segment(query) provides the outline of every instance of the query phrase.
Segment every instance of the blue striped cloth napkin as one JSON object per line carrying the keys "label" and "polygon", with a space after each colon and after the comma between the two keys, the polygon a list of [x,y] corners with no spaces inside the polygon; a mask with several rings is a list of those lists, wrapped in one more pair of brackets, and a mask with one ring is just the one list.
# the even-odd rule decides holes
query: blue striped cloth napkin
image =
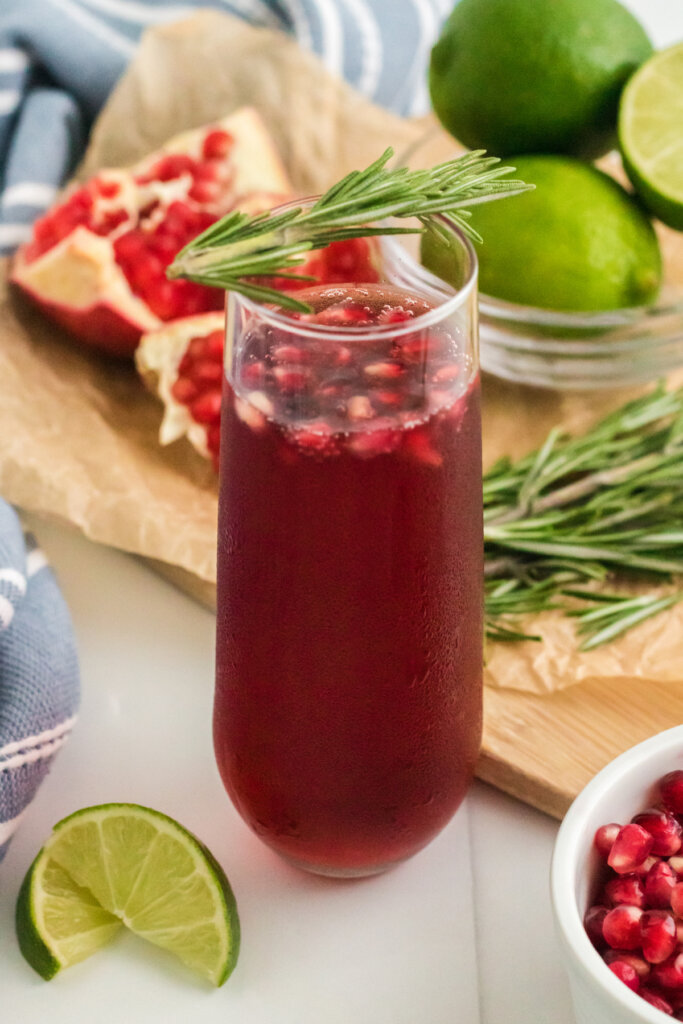
{"label": "blue striped cloth napkin", "polygon": [[4,856],[13,833],[74,724],[79,700],[79,672],[73,631],[65,602],[44,556],[30,536],[25,537],[15,511],[0,499],[0,861]]}
{"label": "blue striped cloth napkin", "polygon": [[401,115],[425,114],[429,108],[426,74],[429,52],[455,0],[187,0],[178,3],[167,0],[0,0],[0,254],[9,253],[29,235],[31,222],[47,208],[82,152],[87,128],[132,56],[140,33],[146,28],[186,16],[199,7],[211,7],[239,16],[256,25],[282,29],[293,34],[303,46],[318,54],[330,70],[342,76],[367,97]]}

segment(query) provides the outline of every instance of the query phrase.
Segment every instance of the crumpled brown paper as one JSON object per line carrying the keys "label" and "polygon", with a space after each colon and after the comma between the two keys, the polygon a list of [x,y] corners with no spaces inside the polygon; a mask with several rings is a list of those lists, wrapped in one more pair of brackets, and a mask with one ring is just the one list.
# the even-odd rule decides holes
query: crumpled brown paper
{"label": "crumpled brown paper", "polygon": [[[216,487],[212,469],[182,442],[162,450],[156,441],[161,410],[130,368],[84,351],[17,297],[8,295],[4,283],[0,291],[0,494],[24,509],[70,522],[90,538],[142,556],[208,605],[215,600]],[[325,71],[317,59],[277,32],[251,27],[226,15],[208,11],[146,33],[136,58],[100,116],[79,176],[87,176],[99,167],[132,163],[178,131],[211,121],[246,103],[257,107],[273,135],[298,193],[316,194],[348,170],[366,164],[390,144],[401,154],[427,137],[430,143],[420,151],[436,160],[453,153],[454,143],[429,119],[406,121],[374,106]],[[578,654],[571,622],[555,614],[524,625],[544,635],[544,643],[499,644],[490,646],[486,674],[487,685],[543,693],[594,678],[683,681],[683,605],[642,625],[617,642],[587,654]],[[484,452],[487,465],[503,451],[518,455],[539,444],[551,426],[559,423],[578,431],[629,396],[623,393],[582,396],[535,390],[488,379],[484,383]]]}

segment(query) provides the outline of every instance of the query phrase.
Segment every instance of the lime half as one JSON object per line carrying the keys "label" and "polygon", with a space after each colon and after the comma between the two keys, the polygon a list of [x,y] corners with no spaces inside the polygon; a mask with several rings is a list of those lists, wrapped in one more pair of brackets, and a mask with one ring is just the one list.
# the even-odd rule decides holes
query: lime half
{"label": "lime half", "polygon": [[634,186],[651,212],[672,227],[683,231],[683,43],[652,56],[629,81],[622,96],[619,115],[619,140],[626,170]]}
{"label": "lime half", "polygon": [[198,840],[174,820],[154,810],[133,804],[106,804],[81,810],[59,822],[28,872],[19,894],[16,916],[17,935],[23,955],[43,978],[50,978],[61,969],[87,957],[109,941],[122,924],[146,940],[174,953],[189,967],[215,985],[221,985],[233,971],[239,951],[240,927],[234,896],[221,866]]}

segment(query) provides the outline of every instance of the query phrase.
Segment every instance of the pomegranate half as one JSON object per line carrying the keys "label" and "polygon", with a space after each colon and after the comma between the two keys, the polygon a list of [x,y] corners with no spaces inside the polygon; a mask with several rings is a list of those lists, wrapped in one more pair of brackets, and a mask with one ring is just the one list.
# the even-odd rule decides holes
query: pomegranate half
{"label": "pomegranate half", "polygon": [[143,332],[159,328],[165,321],[222,308],[223,293],[188,281],[168,281],[165,269],[185,243],[231,209],[263,210],[291,196],[292,189],[277,152],[257,112],[244,107],[219,122],[174,137],[159,150],[131,168],[103,170],[83,185],[71,187],[45,215],[36,221],[31,239],[17,250],[10,279],[53,319],[86,344],[116,355],[131,356]]}

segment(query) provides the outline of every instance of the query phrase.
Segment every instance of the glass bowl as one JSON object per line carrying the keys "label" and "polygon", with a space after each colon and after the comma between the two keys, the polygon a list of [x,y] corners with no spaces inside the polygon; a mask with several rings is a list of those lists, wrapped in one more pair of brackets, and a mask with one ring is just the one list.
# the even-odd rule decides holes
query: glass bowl
{"label": "glass bowl", "polygon": [[[541,388],[580,391],[620,388],[655,381],[683,367],[683,235],[657,224],[664,264],[664,284],[656,304],[647,307],[592,313],[561,312],[505,302],[482,293],[479,297],[481,364],[483,370],[507,381]],[[429,123],[422,135],[397,157],[397,163],[414,168],[423,168],[458,155],[463,150],[436,124]],[[624,174],[618,154],[613,153],[599,162],[599,167],[625,184]]]}

